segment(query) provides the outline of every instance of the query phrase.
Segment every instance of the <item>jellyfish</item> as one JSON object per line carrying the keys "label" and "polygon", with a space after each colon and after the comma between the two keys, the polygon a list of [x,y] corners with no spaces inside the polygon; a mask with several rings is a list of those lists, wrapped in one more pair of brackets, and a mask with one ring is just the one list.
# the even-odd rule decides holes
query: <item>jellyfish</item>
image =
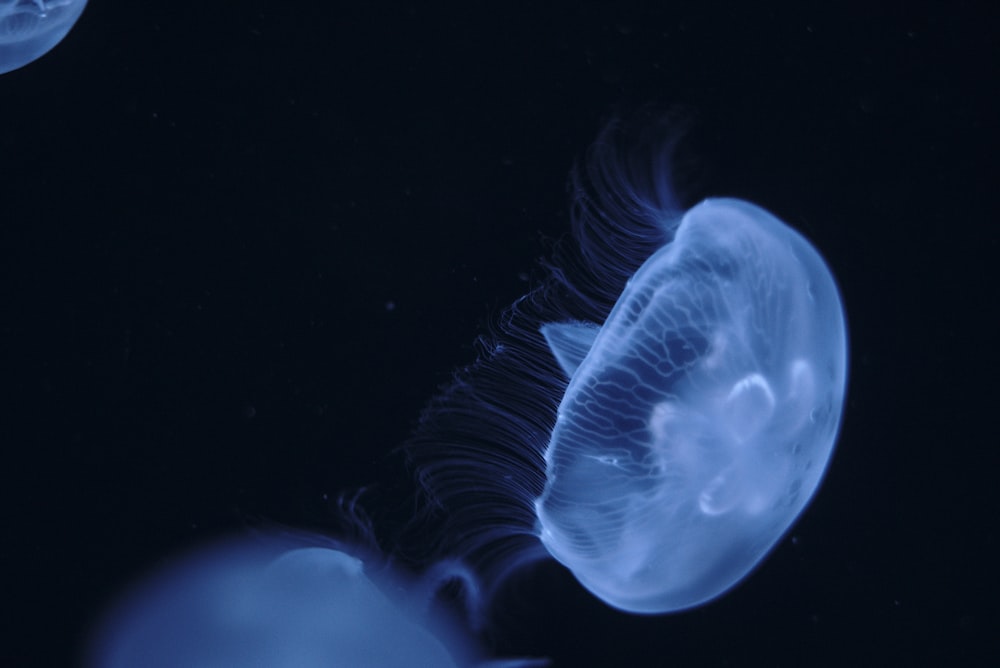
{"label": "jellyfish", "polygon": [[833,451],[840,424],[846,387],[847,335],[843,306],[833,275],[821,256],[803,236],[757,205],[735,198],[709,198],[685,210],[677,201],[671,172],[678,136],[670,117],[662,121],[610,124],[572,175],[573,239],[559,246],[539,285],[511,307],[481,344],[481,353],[428,408],[409,452],[431,506],[442,519],[449,549],[467,556],[482,572],[485,601],[520,566],[554,557],[587,589],[613,608],[637,614],[671,613],[717,599],[749,575],[793,525],[817,491]]}
{"label": "jellyfish", "polygon": [[614,607],[637,613],[659,613],[689,608],[719,596],[747,575],[789,528],[817,489],[834,446],[844,400],[847,349],[843,308],[831,273],[816,250],[802,237],[762,208],[738,199],[708,199],[682,216],[672,240],[651,256],[633,276],[602,327],[575,322],[545,325],[543,333],[569,379],[546,452],[546,485],[536,504],[540,539],[553,557],[568,567],[587,589]]}
{"label": "jellyfish", "polygon": [[255,666],[278,668],[325,668],[348,665],[357,668],[490,666],[494,668],[528,668],[545,664],[533,659],[485,660],[455,621],[430,607],[425,596],[440,583],[436,578],[452,576],[440,568],[415,585],[362,548],[306,534],[286,535],[270,534],[233,538],[195,550],[135,586],[106,616],[94,635],[86,661],[88,668],[155,668]]}
{"label": "jellyfish", "polygon": [[[557,245],[536,286],[512,305],[479,341],[479,355],[430,401],[410,439],[399,449],[416,474],[418,502],[383,503],[414,515],[402,521],[364,523],[367,548],[339,539],[241,541],[205,551],[146,581],[118,607],[97,637],[91,668],[250,665],[307,668],[314,666],[537,666],[545,661],[525,658],[488,660],[475,641],[510,574],[553,558],[598,599],[619,610],[640,614],[670,613],[701,605],[726,593],[750,574],[788,531],[816,493],[832,455],[843,409],[846,384],[847,334],[843,307],[831,270],[806,239],[761,207],[736,198],[710,198],[687,209],[679,205],[669,177],[676,137],[658,125],[633,135],[614,123],[602,133],[571,178],[573,237]],[[433,605],[439,590],[458,581],[465,596],[462,622]],[[403,577],[394,564],[416,565],[417,578]]]}
{"label": "jellyfish", "polygon": [[15,70],[39,58],[54,48],[67,34],[79,18],[88,0],[0,0],[0,74]]}

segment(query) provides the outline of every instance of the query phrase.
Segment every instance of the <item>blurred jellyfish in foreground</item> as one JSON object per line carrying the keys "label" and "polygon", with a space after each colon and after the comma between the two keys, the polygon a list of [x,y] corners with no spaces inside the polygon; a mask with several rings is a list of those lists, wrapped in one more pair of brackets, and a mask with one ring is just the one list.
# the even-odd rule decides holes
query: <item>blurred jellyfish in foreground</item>
{"label": "blurred jellyfish in foreground", "polygon": [[470,557],[483,573],[486,600],[515,567],[550,555],[566,566],[587,589],[616,609],[651,614],[678,611],[717,598],[748,575],[791,527],[817,490],[833,450],[841,418],[846,384],[847,336],[843,307],[833,276],[820,255],[804,238],[762,208],[738,199],[707,199],[684,213],[673,193],[670,168],[676,136],[668,123],[653,122],[635,133],[613,124],[600,137],[573,179],[574,246],[559,246],[544,282],[507,311],[496,335],[481,341],[482,355],[428,408],[410,450],[432,508],[440,508],[453,551]]}
{"label": "blurred jellyfish in foreground", "polygon": [[90,668],[226,668],[261,665],[270,668],[390,667],[451,668],[469,665],[511,668],[545,665],[532,660],[478,661],[474,645],[447,615],[430,611],[435,582],[412,583],[390,572],[383,564],[375,569],[339,546],[291,545],[283,538],[233,540],[192,554],[137,586],[113,611],[96,634],[88,664]]}
{"label": "blurred jellyfish in foreground", "polygon": [[87,0],[0,0],[0,74],[17,69],[39,58],[54,48],[68,33],[79,18],[87,4]]}

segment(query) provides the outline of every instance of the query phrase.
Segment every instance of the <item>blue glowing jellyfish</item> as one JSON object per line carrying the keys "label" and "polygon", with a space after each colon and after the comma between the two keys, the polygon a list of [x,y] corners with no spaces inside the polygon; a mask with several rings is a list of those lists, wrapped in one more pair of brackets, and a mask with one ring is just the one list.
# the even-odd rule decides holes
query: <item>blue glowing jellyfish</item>
{"label": "blue glowing jellyfish", "polygon": [[483,574],[485,599],[514,567],[550,555],[566,566],[583,585],[610,606],[634,613],[665,613],[692,607],[721,595],[751,572],[799,516],[819,486],[836,441],[845,396],[847,339],[843,308],[832,274],[816,250],[804,238],[760,207],[738,199],[708,199],[684,213],[670,186],[670,167],[675,135],[655,124],[633,137],[616,124],[603,133],[573,179],[574,247],[559,247],[546,280],[505,314],[497,336],[483,340],[483,353],[427,410],[410,452],[432,506],[441,509],[451,549],[468,557]]}
{"label": "blue glowing jellyfish", "polygon": [[0,0],[0,74],[17,69],[41,57],[55,47],[66,35],[76,22],[85,8],[87,0]]}
{"label": "blue glowing jellyfish", "polygon": [[[437,583],[412,584],[375,559],[368,562],[355,555],[353,548],[297,538],[294,542],[273,536],[235,540],[197,551],[138,585],[110,614],[95,635],[88,661],[89,668],[156,668],[258,666],[273,668],[329,668],[336,665],[358,668],[393,668],[397,666],[444,668],[480,664],[475,648],[448,615],[432,613],[425,597]],[[490,662],[490,666],[526,668],[543,664],[531,659],[509,659]],[[450,577],[438,568],[431,577]]]}
{"label": "blue glowing jellyfish", "polygon": [[710,199],[685,213],[671,241],[650,257],[634,275],[602,327],[581,323],[547,325],[542,331],[569,379],[546,454],[546,487],[537,503],[540,537],[550,554],[569,568],[585,587],[615,608],[644,613],[668,612],[693,606],[720,595],[749,573],[797,518],[818,486],[835,443],[844,400],[847,347],[842,305],[831,272],[807,241],[768,212],[738,199]]}

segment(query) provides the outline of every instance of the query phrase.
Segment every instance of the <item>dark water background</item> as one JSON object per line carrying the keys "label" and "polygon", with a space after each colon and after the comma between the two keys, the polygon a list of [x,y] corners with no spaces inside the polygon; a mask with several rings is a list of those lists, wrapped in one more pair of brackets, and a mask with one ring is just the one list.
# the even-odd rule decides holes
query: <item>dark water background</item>
{"label": "dark water background", "polygon": [[809,237],[832,265],[847,304],[852,350],[849,398],[840,444],[821,493],[796,528],[755,575],[721,601],[683,615],[637,618],[608,610],[553,564],[519,578],[501,599],[495,641],[499,652],[552,656],[558,666],[986,665],[996,654],[997,293],[997,9],[988,2],[744,3],[545,3],[472,8],[468,3],[92,2],[69,38],[44,60],[0,78],[0,444],[3,509],[0,666],[70,666],[89,623],[119,588],[178,549],[261,520],[324,530],[338,491],[391,476],[385,455],[405,438],[423,404],[456,366],[473,360],[475,337],[538,277],[538,259],[568,230],[566,174],[610,116],[650,103],[686,108],[691,119],[689,197],[733,194],[765,206]]}

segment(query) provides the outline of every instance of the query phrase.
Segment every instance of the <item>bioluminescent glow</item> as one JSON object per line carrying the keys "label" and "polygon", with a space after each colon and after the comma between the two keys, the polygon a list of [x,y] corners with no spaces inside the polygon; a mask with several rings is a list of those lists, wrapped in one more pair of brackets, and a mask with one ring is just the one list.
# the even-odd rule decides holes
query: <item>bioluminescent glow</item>
{"label": "bioluminescent glow", "polygon": [[15,70],[39,58],[54,48],[68,33],[84,10],[87,0],[0,0],[0,74]]}

